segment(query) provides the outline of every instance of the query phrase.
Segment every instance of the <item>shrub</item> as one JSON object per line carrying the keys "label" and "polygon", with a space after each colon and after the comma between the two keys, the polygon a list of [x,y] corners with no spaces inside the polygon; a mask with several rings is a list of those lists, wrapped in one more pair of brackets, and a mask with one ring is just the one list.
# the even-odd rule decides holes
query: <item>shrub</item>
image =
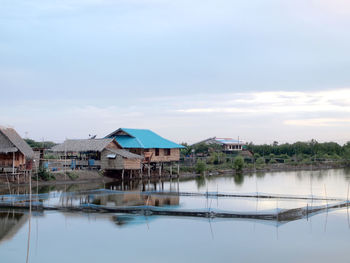
{"label": "shrub", "polygon": [[67,172],[67,176],[72,180],[75,180],[79,178],[79,176],[74,172]]}
{"label": "shrub", "polygon": [[199,160],[198,160],[196,164],[196,165],[195,169],[197,173],[202,174],[203,174],[206,169],[206,165],[203,161]]}
{"label": "shrub", "polygon": [[269,164],[276,164],[278,162],[274,159],[271,159],[269,162]]}
{"label": "shrub", "polygon": [[[56,179],[54,175],[53,175],[45,169],[40,169],[38,172],[38,178],[41,180],[47,181],[54,180]],[[35,179],[36,179],[35,175],[34,178]]]}
{"label": "shrub", "polygon": [[265,158],[261,157],[260,157],[256,160],[256,164],[259,165],[264,165],[265,163]]}
{"label": "shrub", "polygon": [[242,171],[244,164],[244,160],[242,156],[237,156],[234,161],[234,169],[239,172]]}

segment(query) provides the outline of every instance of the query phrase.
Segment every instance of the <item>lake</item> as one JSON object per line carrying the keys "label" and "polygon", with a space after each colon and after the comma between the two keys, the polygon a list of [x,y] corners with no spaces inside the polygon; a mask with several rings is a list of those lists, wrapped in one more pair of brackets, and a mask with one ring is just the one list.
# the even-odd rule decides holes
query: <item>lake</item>
{"label": "lake", "polygon": [[[233,218],[205,218],[181,216],[160,216],[135,214],[70,212],[60,211],[34,211],[31,215],[26,211],[0,210],[0,248],[1,262],[11,263],[26,262],[28,252],[28,262],[42,263],[53,262],[103,262],[107,263],[122,262],[268,262],[348,262],[348,246],[350,242],[350,224],[348,207],[338,209],[331,209],[300,219],[283,222],[275,220],[264,220]],[[51,187],[33,187],[33,200],[42,202],[45,206],[78,206],[89,203],[97,206],[116,207],[130,207],[155,206],[160,209],[181,210],[185,211],[198,210],[237,211],[249,213],[259,213],[310,206],[321,206],[348,199],[350,176],[350,170],[338,169],[333,170],[265,173],[239,176],[228,175],[181,181],[175,179],[170,182],[157,181],[143,182],[75,185]],[[268,198],[215,196],[215,193],[227,194],[272,195],[277,198]],[[16,193],[23,194],[29,189],[17,188],[11,190],[11,194]],[[10,190],[4,188],[1,193],[4,198],[8,195]],[[179,194],[157,194],[158,192]],[[193,192],[193,196],[183,194]],[[335,200],[319,200],[324,198]]]}

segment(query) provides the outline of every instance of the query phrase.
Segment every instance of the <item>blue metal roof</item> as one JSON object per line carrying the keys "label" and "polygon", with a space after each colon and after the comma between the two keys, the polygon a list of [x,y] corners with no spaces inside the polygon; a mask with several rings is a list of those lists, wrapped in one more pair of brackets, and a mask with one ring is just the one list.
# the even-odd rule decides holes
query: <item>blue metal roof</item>
{"label": "blue metal roof", "polygon": [[226,144],[238,144],[238,143],[242,144],[243,142],[244,141],[240,141],[229,138],[215,138],[215,140],[221,143]]}
{"label": "blue metal roof", "polygon": [[112,133],[106,137],[114,137],[119,144],[124,148],[142,148],[146,149],[155,148],[184,148],[184,146],[178,144],[170,141],[162,137],[150,130],[146,129],[135,129],[121,128],[115,132],[122,131],[129,135],[115,135]]}

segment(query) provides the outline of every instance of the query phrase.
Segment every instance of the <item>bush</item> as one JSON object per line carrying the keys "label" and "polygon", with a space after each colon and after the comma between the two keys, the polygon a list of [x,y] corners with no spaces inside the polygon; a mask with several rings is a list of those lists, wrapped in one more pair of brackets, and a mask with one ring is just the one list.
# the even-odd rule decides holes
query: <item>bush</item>
{"label": "bush", "polygon": [[259,165],[264,165],[265,163],[265,158],[261,157],[260,157],[256,160],[256,164]]}
{"label": "bush", "polygon": [[[45,169],[40,169],[38,172],[38,177],[40,180],[47,181],[54,180],[56,179],[54,175],[53,175]],[[35,175],[33,178],[36,179]]]}
{"label": "bush", "polygon": [[274,159],[271,159],[269,162],[269,164],[276,164],[278,162]]}
{"label": "bush", "polygon": [[195,169],[197,173],[202,174],[203,174],[206,169],[206,165],[203,161],[199,160],[198,160],[196,164],[196,165]]}
{"label": "bush", "polygon": [[79,178],[79,176],[74,172],[67,172],[67,176],[72,180],[75,180]]}
{"label": "bush", "polygon": [[242,156],[237,156],[234,161],[234,169],[238,172],[242,171],[244,164],[244,160]]}

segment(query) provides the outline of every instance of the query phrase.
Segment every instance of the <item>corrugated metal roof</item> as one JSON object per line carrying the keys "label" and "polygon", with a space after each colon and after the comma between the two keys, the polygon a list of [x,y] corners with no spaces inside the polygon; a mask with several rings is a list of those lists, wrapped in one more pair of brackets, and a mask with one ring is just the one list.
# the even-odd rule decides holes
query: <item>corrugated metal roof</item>
{"label": "corrugated metal roof", "polygon": [[143,159],[143,157],[139,155],[132,153],[126,150],[120,149],[108,149],[108,151],[109,151],[116,154],[121,156],[125,158],[132,159]]}
{"label": "corrugated metal roof", "polygon": [[51,151],[58,152],[100,152],[104,150],[114,139],[113,138],[110,138],[106,139],[91,139],[71,140],[67,140],[63,143],[59,145],[54,146],[51,150]]}
{"label": "corrugated metal roof", "polygon": [[4,153],[15,152],[20,151],[25,157],[30,159],[34,157],[34,152],[30,146],[26,143],[14,129],[10,128],[6,128],[0,127],[1,138],[0,139],[0,152]]}
{"label": "corrugated metal roof", "polygon": [[238,144],[238,143],[242,144],[243,142],[244,141],[240,141],[229,138],[215,138],[215,140],[223,144]]}
{"label": "corrugated metal roof", "polygon": [[[168,140],[162,137],[150,130],[146,129],[137,129],[121,128],[105,137],[111,137],[115,138],[118,143],[124,148],[141,148],[145,149],[156,148],[184,148],[184,146],[178,144]],[[127,133],[124,135],[116,135],[121,132]]]}

